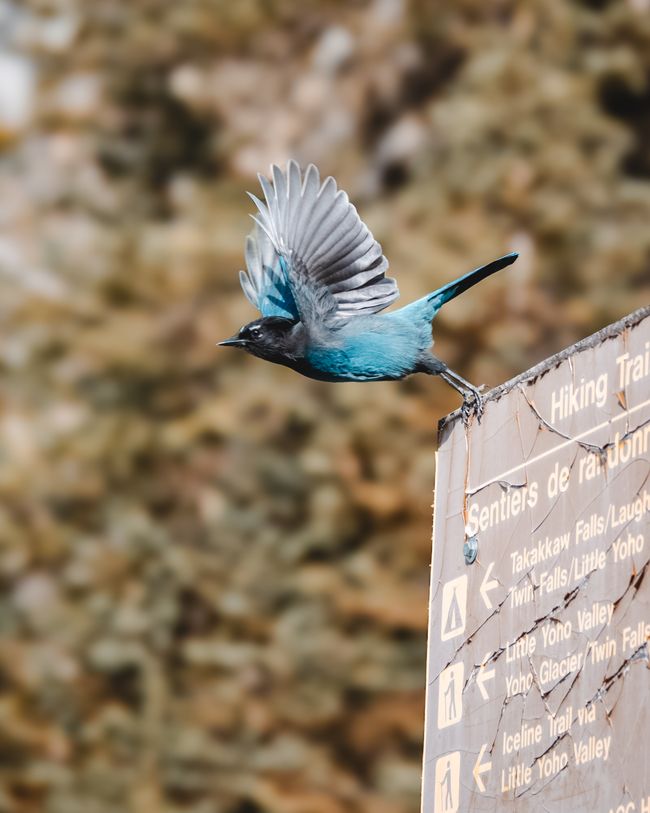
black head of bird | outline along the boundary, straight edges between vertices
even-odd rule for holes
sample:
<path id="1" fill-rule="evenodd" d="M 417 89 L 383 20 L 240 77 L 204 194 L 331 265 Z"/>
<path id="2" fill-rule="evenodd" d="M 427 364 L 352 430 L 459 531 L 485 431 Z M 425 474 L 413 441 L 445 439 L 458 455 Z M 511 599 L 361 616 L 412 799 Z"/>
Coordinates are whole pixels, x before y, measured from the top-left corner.
<path id="1" fill-rule="evenodd" d="M 275 316 L 270 316 L 257 319 L 241 327 L 236 335 L 219 343 L 220 346 L 229 346 L 238 347 L 253 355 L 263 359 L 277 363 L 284 363 L 295 351 L 297 346 L 295 333 L 295 329 L 298 323 L 286 318 Z"/>

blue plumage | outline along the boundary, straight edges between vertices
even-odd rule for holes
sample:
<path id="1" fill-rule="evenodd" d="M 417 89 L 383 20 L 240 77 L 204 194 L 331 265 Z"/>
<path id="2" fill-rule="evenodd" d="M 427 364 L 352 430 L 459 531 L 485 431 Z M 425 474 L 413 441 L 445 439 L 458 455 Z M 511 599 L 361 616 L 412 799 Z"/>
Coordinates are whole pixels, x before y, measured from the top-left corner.
<path id="1" fill-rule="evenodd" d="M 338 190 L 332 177 L 321 184 L 317 169 L 310 164 L 303 178 L 297 164 L 291 160 L 284 174 L 277 166 L 272 167 L 273 184 L 260 175 L 265 202 L 251 195 L 259 213 L 254 216 L 257 226 L 246 242 L 246 272 L 240 272 L 241 285 L 248 299 L 259 309 L 263 317 L 243 327 L 237 335 L 220 344 L 240 347 L 261 358 L 288 366 L 309 377 L 332 382 L 397 380 L 416 372 L 439 375 L 464 395 L 466 408 L 470 397 L 480 416 L 481 402 L 479 391 L 431 354 L 432 336 L 431 321 L 443 305 L 489 275 L 514 262 L 518 254 L 511 253 L 473 271 L 396 311 L 379 313 L 399 297 L 396 281 L 384 274 L 389 265 L 378 244 L 343 191 Z"/>

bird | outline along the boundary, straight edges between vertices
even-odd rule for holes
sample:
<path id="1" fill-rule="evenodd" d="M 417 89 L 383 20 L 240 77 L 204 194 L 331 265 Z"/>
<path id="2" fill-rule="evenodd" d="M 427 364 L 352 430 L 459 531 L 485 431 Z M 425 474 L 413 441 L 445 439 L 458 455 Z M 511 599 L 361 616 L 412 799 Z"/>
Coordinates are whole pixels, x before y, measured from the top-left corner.
<path id="1" fill-rule="evenodd" d="M 246 297 L 262 316 L 242 326 L 235 335 L 216 344 L 241 349 L 256 357 L 290 368 L 309 378 L 327 382 L 396 381 L 415 373 L 438 375 L 463 396 L 462 415 L 466 423 L 473 413 L 480 420 L 484 405 L 480 391 L 433 354 L 432 321 L 442 306 L 490 275 L 513 263 L 518 255 L 515 251 L 483 265 L 398 309 L 384 312 L 399 296 L 397 282 L 386 274 L 388 263 L 378 243 L 343 190 L 330 175 L 321 184 L 320 173 L 314 164 L 309 164 L 303 174 L 296 160 L 289 160 L 285 171 L 276 165 L 271 165 L 271 180 L 258 174 L 264 200 L 247 192 L 256 207 L 253 230 L 245 240 L 246 271 L 240 271 L 240 283 Z"/>

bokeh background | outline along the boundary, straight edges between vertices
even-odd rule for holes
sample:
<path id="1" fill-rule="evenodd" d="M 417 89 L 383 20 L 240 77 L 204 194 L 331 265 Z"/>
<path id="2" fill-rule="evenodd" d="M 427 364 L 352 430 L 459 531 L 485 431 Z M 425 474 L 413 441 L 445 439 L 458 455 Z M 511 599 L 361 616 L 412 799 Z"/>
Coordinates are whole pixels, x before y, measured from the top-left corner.
<path id="1" fill-rule="evenodd" d="M 437 421 L 459 401 L 441 381 L 421 376 L 398 384 L 326 385 L 214 345 L 254 316 L 237 283 L 256 172 L 293 157 L 337 176 L 380 241 L 407 301 L 510 249 L 521 251 L 519 263 L 447 306 L 436 322 L 437 353 L 464 376 L 491 387 L 650 300 L 650 2 L 646 0 L 505 0 L 317 2 L 313 0 L 50 0 L 23 2 L 0 3 L 0 813 L 412 813 L 418 809 L 423 716 L 427 589 Z"/>

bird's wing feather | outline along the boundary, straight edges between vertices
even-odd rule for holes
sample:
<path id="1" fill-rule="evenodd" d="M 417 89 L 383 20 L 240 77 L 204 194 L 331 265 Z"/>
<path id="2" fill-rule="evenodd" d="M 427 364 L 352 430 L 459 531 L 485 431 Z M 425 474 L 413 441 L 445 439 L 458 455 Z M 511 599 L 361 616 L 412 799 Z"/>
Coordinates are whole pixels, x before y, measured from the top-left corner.
<path id="1" fill-rule="evenodd" d="M 247 271 L 240 271 L 240 284 L 247 298 L 261 313 L 264 317 L 277 316 L 298 320 L 299 315 L 286 271 L 286 264 L 276 252 L 270 239 L 263 230 L 257 228 L 246 238 L 245 255 Z"/>
<path id="2" fill-rule="evenodd" d="M 314 165 L 309 165 L 302 178 L 297 162 L 290 160 L 285 173 L 276 166 L 272 167 L 273 183 L 259 175 L 265 201 L 250 195 L 258 210 L 254 218 L 262 232 L 268 237 L 276 253 L 286 261 L 287 277 L 301 320 L 307 324 L 381 311 L 399 297 L 396 281 L 384 275 L 389 265 L 380 247 L 343 190 L 338 190 L 333 178 L 329 177 L 321 184 L 318 171 Z"/>

